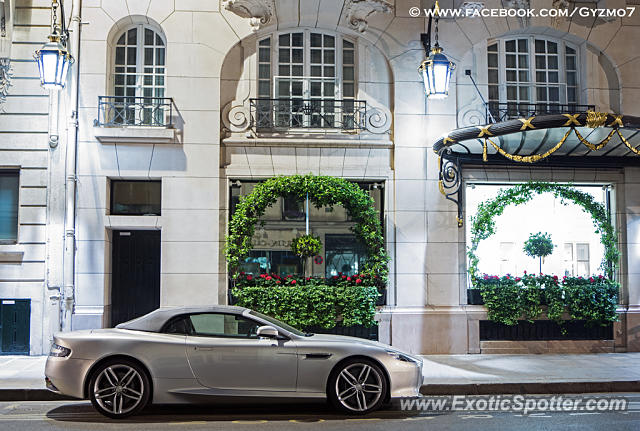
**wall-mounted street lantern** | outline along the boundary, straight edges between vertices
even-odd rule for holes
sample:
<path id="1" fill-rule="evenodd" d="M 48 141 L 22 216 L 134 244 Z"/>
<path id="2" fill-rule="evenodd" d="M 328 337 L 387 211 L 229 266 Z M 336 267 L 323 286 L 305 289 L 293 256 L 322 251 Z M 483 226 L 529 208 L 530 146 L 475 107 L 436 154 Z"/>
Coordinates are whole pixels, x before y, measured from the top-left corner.
<path id="1" fill-rule="evenodd" d="M 418 69 L 422 76 L 425 88 L 426 97 L 437 99 L 447 98 L 451 76 L 455 67 L 455 63 L 449 61 L 447 57 L 442 53 L 443 49 L 439 46 L 438 39 L 438 33 L 439 7 L 437 0 L 435 4 L 431 9 L 433 12 L 429 17 L 427 33 L 421 34 L 421 40 L 424 47 L 427 59 L 422 62 Z M 431 28 L 433 15 L 435 15 L 435 43 L 433 47 L 431 45 Z"/>
<path id="2" fill-rule="evenodd" d="M 44 88 L 59 90 L 64 88 L 68 71 L 70 66 L 75 61 L 69 53 L 67 49 L 68 31 L 65 26 L 64 8 L 62 2 L 60 4 L 61 14 L 60 25 L 58 25 L 57 18 L 57 14 L 58 0 L 52 0 L 52 15 L 51 34 L 48 36 L 49 40 L 40 50 L 36 51 L 35 56 L 38 65 L 41 83 Z"/>

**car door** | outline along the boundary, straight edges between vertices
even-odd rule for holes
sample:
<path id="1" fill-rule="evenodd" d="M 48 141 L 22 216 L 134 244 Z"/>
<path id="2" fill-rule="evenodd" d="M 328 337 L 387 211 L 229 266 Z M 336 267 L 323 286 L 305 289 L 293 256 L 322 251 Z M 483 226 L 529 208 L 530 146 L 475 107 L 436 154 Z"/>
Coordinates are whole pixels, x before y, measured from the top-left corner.
<path id="1" fill-rule="evenodd" d="M 187 355 L 192 370 L 197 380 L 204 386 L 226 393 L 230 391 L 295 391 L 297 376 L 297 351 L 295 343 L 289 339 L 270 339 L 257 337 L 257 329 L 262 324 L 238 314 L 224 313 L 199 313 L 189 315 L 186 322 L 188 329 L 187 342 Z"/>

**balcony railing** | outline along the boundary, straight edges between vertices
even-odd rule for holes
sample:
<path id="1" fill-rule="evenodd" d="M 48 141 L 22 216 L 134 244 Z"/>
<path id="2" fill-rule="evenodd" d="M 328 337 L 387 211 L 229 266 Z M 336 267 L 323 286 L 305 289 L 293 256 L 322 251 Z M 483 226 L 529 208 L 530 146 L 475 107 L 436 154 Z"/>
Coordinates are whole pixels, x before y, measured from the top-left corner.
<path id="1" fill-rule="evenodd" d="M 366 128 L 367 116 L 367 101 L 348 99 L 339 100 L 322 98 L 323 99 L 282 98 L 278 99 L 256 98 L 250 99 L 251 121 L 251 126 L 258 132 L 266 132 L 289 131 L 299 129 L 307 131 L 323 131 L 329 129 L 345 132 L 356 132 Z"/>
<path id="2" fill-rule="evenodd" d="M 509 102 L 505 103 L 489 102 L 485 105 L 486 124 L 495 123 L 513 119 L 524 118 L 528 118 L 539 115 L 550 114 L 577 113 L 595 109 L 594 105 L 563 104 L 549 103 L 531 103 Z"/>
<path id="3" fill-rule="evenodd" d="M 98 107 L 98 116 L 94 123 L 95 126 L 109 127 L 132 126 L 143 126 L 154 127 L 173 128 L 174 111 L 178 113 L 172 98 L 154 97 L 112 96 L 99 96 Z"/>

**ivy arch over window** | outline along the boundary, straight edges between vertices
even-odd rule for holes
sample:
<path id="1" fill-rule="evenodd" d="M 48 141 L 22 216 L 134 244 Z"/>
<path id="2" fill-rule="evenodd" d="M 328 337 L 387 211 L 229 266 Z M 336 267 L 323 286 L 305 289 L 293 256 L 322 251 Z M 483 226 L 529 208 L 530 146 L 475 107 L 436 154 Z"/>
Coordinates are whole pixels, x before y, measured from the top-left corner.
<path id="1" fill-rule="evenodd" d="M 529 104 L 534 105 L 536 110 L 542 112 L 555 112 L 559 110 L 559 105 L 576 105 L 580 103 L 580 90 L 578 81 L 579 65 L 579 52 L 576 46 L 563 40 L 537 35 L 519 35 L 489 41 L 487 48 L 488 86 L 488 101 L 493 114 L 501 103 L 520 109 Z"/>
<path id="2" fill-rule="evenodd" d="M 159 121 L 163 113 L 161 109 L 155 108 L 162 105 L 158 99 L 165 97 L 166 47 L 166 40 L 162 32 L 148 24 L 139 23 L 128 27 L 117 35 L 114 41 L 113 48 L 112 88 L 117 104 L 115 116 L 116 123 L 133 124 L 136 118 L 141 119 L 144 124 L 152 124 Z"/>

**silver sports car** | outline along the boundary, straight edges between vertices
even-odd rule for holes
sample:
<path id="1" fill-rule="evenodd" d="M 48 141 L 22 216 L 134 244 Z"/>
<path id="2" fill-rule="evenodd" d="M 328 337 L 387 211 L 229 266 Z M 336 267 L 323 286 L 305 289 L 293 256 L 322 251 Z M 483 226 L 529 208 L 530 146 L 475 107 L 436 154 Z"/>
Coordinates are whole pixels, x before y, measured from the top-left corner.
<path id="1" fill-rule="evenodd" d="M 422 380 L 422 363 L 420 359 L 377 342 L 351 337 L 304 333 L 273 318 L 245 308 L 229 306 L 199 307 L 160 309 L 111 329 L 87 330 L 56 334 L 45 369 L 47 387 L 55 392 L 83 399 L 89 398 L 99 412 L 111 418 L 121 418 L 137 413 L 148 404 L 203 403 L 221 396 L 308 398 L 326 398 L 337 408 L 352 414 L 364 414 L 377 409 L 392 398 L 418 396 Z"/>

